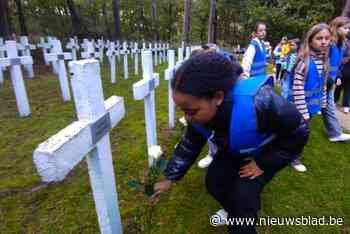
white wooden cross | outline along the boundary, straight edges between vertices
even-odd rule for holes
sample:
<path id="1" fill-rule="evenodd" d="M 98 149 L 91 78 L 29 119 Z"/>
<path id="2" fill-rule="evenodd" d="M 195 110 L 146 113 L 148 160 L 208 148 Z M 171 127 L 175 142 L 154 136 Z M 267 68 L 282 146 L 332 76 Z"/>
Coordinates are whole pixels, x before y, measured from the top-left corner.
<path id="1" fill-rule="evenodd" d="M 182 61 L 183 59 L 183 48 L 178 48 L 178 61 Z"/>
<path id="2" fill-rule="evenodd" d="M 56 38 L 52 36 L 49 36 L 47 37 L 48 41 L 49 53 L 51 53 L 53 49 L 53 40 L 57 39 Z M 56 74 L 58 74 L 58 71 L 57 64 L 52 62 L 53 73 L 54 72 Z"/>
<path id="3" fill-rule="evenodd" d="M 185 59 L 189 59 L 190 57 L 191 51 L 190 47 L 186 47 L 186 50 Z"/>
<path id="4" fill-rule="evenodd" d="M 134 55 L 134 69 L 135 75 L 138 75 L 138 70 L 139 64 L 138 59 L 139 61 L 139 56 L 140 50 L 138 48 L 138 44 L 139 43 L 135 42 L 134 47 L 132 50 L 132 52 Z"/>
<path id="5" fill-rule="evenodd" d="M 134 55 L 132 51 L 133 51 L 134 45 L 134 43 L 130 41 L 128 46 L 128 42 L 127 44 L 128 48 L 129 49 L 131 58 L 134 59 Z"/>
<path id="6" fill-rule="evenodd" d="M 111 71 L 111 83 L 114 84 L 116 83 L 116 70 L 117 68 L 116 59 L 115 57 L 119 54 L 119 50 L 116 50 L 114 42 L 111 42 L 109 47 L 106 53 L 109 59 Z"/>
<path id="7" fill-rule="evenodd" d="M 76 61 L 77 59 L 77 51 L 78 51 L 80 47 L 79 48 L 79 43 L 77 41 L 76 42 L 74 38 L 70 38 L 69 41 L 66 46 L 67 49 L 71 50 L 72 58 L 73 61 Z"/>
<path id="8" fill-rule="evenodd" d="M 87 59 L 87 60 L 73 61 L 69 63 L 70 71 L 72 74 L 72 85 L 73 93 L 77 115 L 79 120 L 74 122 L 38 146 L 34 152 L 33 159 L 38 172 L 44 182 L 60 181 L 81 161 L 86 158 L 91 185 L 101 234 L 122 234 L 122 226 L 118 203 L 118 198 L 115 179 L 109 134 L 109 131 L 124 117 L 125 113 L 124 102 L 122 97 L 113 96 L 104 102 L 99 62 L 93 59 Z"/>
<path id="9" fill-rule="evenodd" d="M 104 45 L 105 47 L 104 40 L 102 39 L 98 39 L 96 46 L 97 50 L 98 48 L 99 58 L 100 62 L 103 63 L 104 55 Z"/>
<path id="10" fill-rule="evenodd" d="M 157 66 L 158 64 L 158 44 L 156 43 L 154 43 L 154 49 L 153 47 L 154 57 L 154 65 Z"/>
<path id="11" fill-rule="evenodd" d="M 6 52 L 5 46 L 3 42 L 3 38 L 0 38 L 0 58 L 4 58 L 5 56 L 5 50 Z M 4 77 L 3 73 L 4 67 L 0 66 L 0 86 L 2 86 L 4 82 Z"/>
<path id="12" fill-rule="evenodd" d="M 85 38 L 83 44 L 82 48 L 83 47 L 85 51 L 81 53 L 81 57 L 85 59 L 93 58 L 98 59 L 99 59 L 99 55 L 100 56 L 98 52 L 95 52 L 94 42 L 86 39 Z"/>
<path id="13" fill-rule="evenodd" d="M 63 53 L 62 48 L 61 42 L 57 39 L 52 41 L 53 48 L 51 53 L 48 53 L 44 55 L 47 61 L 51 62 L 57 65 L 55 65 L 57 69 L 59 79 L 60 87 L 62 94 L 63 101 L 70 101 L 71 99 L 69 84 L 69 82 L 67 76 L 66 66 L 64 61 L 67 60 L 72 60 L 72 56 L 71 53 Z"/>
<path id="14" fill-rule="evenodd" d="M 120 54 L 121 46 L 119 40 L 117 40 L 116 43 L 116 49 L 118 50 L 117 59 L 119 63 L 120 60 Z"/>
<path id="15" fill-rule="evenodd" d="M 45 64 L 45 65 L 49 65 L 49 63 L 45 58 L 44 54 L 47 53 L 49 53 L 50 46 L 49 44 L 45 42 L 45 38 L 44 37 L 40 37 L 40 43 L 37 44 L 37 47 L 40 48 L 41 48 Z"/>
<path id="16" fill-rule="evenodd" d="M 171 129 L 175 127 L 175 105 L 173 99 L 173 94 L 171 86 L 171 80 L 174 79 L 175 72 L 177 67 L 175 65 L 175 50 L 168 50 L 168 56 L 169 60 L 168 63 L 168 67 L 165 71 L 165 80 L 169 81 L 168 82 L 168 112 L 169 128 Z"/>
<path id="17" fill-rule="evenodd" d="M 11 78 L 15 94 L 18 111 L 20 116 L 23 117 L 27 116 L 31 113 L 27 95 L 20 65 L 30 64 L 34 64 L 31 56 L 23 56 L 19 57 L 17 50 L 17 45 L 16 41 L 5 41 L 5 45 L 7 56 L 7 58 L 0 58 L 0 67 L 10 67 Z"/>
<path id="18" fill-rule="evenodd" d="M 22 53 L 23 56 L 31 56 L 31 50 L 37 49 L 36 48 L 36 46 L 31 44 L 29 44 L 28 37 L 26 36 L 21 36 L 20 39 L 20 44 L 18 44 L 18 49 L 23 52 Z M 26 64 L 25 67 L 27 71 L 29 79 L 34 77 L 34 73 L 33 66 L 32 64 Z"/>
<path id="19" fill-rule="evenodd" d="M 155 89 L 159 84 L 159 74 L 153 73 L 152 56 L 152 50 L 142 51 L 142 61 L 143 79 L 133 84 L 133 94 L 135 100 L 140 100 L 144 99 L 145 117 L 146 132 L 147 138 L 147 142 L 148 148 L 157 145 L 156 121 L 155 104 Z M 149 155 L 148 161 L 149 163 L 149 167 L 153 166 L 156 161 Z"/>
<path id="20" fill-rule="evenodd" d="M 147 43 L 143 42 L 142 47 L 142 51 L 145 51 L 146 49 L 146 44 Z"/>
<path id="21" fill-rule="evenodd" d="M 128 49 L 127 48 L 127 43 L 125 40 L 123 43 L 123 48 L 120 52 L 120 54 L 123 54 L 124 56 L 124 78 L 125 80 L 128 79 L 128 54 L 130 53 Z"/>

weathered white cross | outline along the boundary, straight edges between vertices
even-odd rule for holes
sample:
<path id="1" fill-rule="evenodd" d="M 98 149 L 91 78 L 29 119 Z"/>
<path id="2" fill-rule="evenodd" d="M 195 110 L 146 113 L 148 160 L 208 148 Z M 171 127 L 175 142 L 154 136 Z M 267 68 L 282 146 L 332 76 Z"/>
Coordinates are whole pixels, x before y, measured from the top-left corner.
<path id="1" fill-rule="evenodd" d="M 37 47 L 40 48 L 41 48 L 45 64 L 45 65 L 49 65 L 49 64 L 48 60 L 47 62 L 44 56 L 45 53 L 49 53 L 48 48 L 49 50 L 49 44 L 45 42 L 45 38 L 44 37 L 40 37 L 40 43 L 37 44 Z"/>
<path id="2" fill-rule="evenodd" d="M 87 60 L 73 61 L 69 63 L 70 71 L 72 74 L 72 85 L 73 93 L 77 114 L 79 120 L 74 122 L 38 146 L 34 152 L 33 159 L 39 174 L 44 182 L 60 181 L 81 161 L 86 158 L 91 185 L 97 213 L 100 230 L 102 234 L 122 234 L 122 226 L 118 204 L 118 198 L 113 165 L 109 132 L 125 115 L 124 101 L 122 97 L 113 96 L 104 102 L 99 62 L 93 59 L 87 59 Z"/>
<path id="3" fill-rule="evenodd" d="M 134 47 L 132 50 L 132 52 L 134 55 L 134 69 L 135 75 L 138 75 L 139 61 L 138 63 L 140 50 L 138 48 L 138 44 L 139 43 L 135 42 Z"/>
<path id="4" fill-rule="evenodd" d="M 31 56 L 31 50 L 35 50 L 36 48 L 36 46 L 31 44 L 29 44 L 28 37 L 26 36 L 21 36 L 20 39 L 20 43 L 17 48 L 21 51 L 23 56 Z M 28 75 L 29 78 L 33 78 L 34 76 L 33 64 L 26 64 L 25 67 L 27 71 Z"/>
<path id="5" fill-rule="evenodd" d="M 72 58 L 73 61 L 76 61 L 77 59 L 77 51 L 78 51 L 80 47 L 79 48 L 79 44 L 74 38 L 70 38 L 69 41 L 66 46 L 67 49 L 71 50 Z"/>
<path id="6" fill-rule="evenodd" d="M 168 82 L 168 114 L 169 128 L 171 129 L 175 127 L 175 105 L 173 99 L 173 94 L 171 86 L 171 82 L 174 77 L 177 66 L 175 66 L 175 50 L 168 50 L 168 56 L 169 60 L 168 63 L 168 67 L 165 71 L 165 80 L 169 81 Z"/>
<path id="7" fill-rule="evenodd" d="M 99 58 L 100 62 L 103 63 L 104 55 L 104 48 L 105 44 L 103 39 L 98 39 L 96 46 L 97 50 L 98 48 Z"/>
<path id="8" fill-rule="evenodd" d="M 17 45 L 16 41 L 5 41 L 5 45 L 7 56 L 6 58 L 0 58 L 0 67 L 10 67 L 10 71 L 12 83 L 14 89 L 16 100 L 18 111 L 20 116 L 23 117 L 27 116 L 31 113 L 27 95 L 23 78 L 21 69 L 20 65 L 33 64 L 32 56 L 18 56 Z"/>
<path id="9" fill-rule="evenodd" d="M 140 100 L 144 99 L 145 119 L 147 142 L 148 148 L 157 145 L 156 121 L 155 104 L 155 89 L 159 84 L 159 74 L 153 73 L 152 54 L 152 50 L 142 51 L 142 67 L 143 79 L 133 84 L 133 94 L 135 100 Z M 148 162 L 149 160 L 149 167 L 153 166 L 156 161 L 149 155 Z"/>
<path id="10" fill-rule="evenodd" d="M 119 53 L 119 52 L 115 47 L 115 43 L 113 42 L 111 42 L 107 51 L 106 54 L 108 56 L 110 64 L 111 74 L 111 83 L 114 84 L 116 83 L 116 68 L 117 70 L 116 58 L 115 58 Z"/>
<path id="11" fill-rule="evenodd" d="M 62 94 L 62 97 L 64 101 L 70 101 L 71 99 L 69 84 L 69 82 L 67 76 L 66 66 L 64 61 L 67 60 L 72 60 L 72 56 L 71 53 L 63 53 L 62 48 L 61 42 L 57 39 L 56 40 L 52 40 L 52 44 L 53 48 L 51 53 L 47 53 L 44 55 L 47 61 L 52 62 L 56 66 L 58 74 L 60 86 Z"/>
<path id="12" fill-rule="evenodd" d="M 0 38 L 0 58 L 4 58 L 5 56 L 5 52 L 6 50 L 3 42 L 3 38 Z M 0 86 L 2 86 L 4 82 L 4 78 L 3 71 L 4 67 L 0 66 Z"/>
<path id="13" fill-rule="evenodd" d="M 128 54 L 130 53 L 127 47 L 127 43 L 125 40 L 123 43 L 123 48 L 119 53 L 124 55 L 124 79 L 128 79 Z"/>
<path id="14" fill-rule="evenodd" d="M 100 56 L 98 52 L 95 52 L 94 42 L 93 44 L 93 42 L 86 39 L 83 40 L 83 44 L 82 46 L 85 51 L 81 53 L 81 57 L 85 59 L 93 58 L 98 59 L 99 59 L 99 55 Z"/>

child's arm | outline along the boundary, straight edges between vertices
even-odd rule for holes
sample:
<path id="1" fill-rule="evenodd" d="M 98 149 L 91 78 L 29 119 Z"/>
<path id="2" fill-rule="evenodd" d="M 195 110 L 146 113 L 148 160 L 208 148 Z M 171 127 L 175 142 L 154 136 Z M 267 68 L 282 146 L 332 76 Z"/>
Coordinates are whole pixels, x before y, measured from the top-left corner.
<path id="1" fill-rule="evenodd" d="M 300 61 L 297 65 L 294 74 L 293 85 L 292 89 L 293 93 L 293 97 L 294 103 L 298 111 L 301 113 L 305 120 L 306 120 L 310 119 L 310 117 L 307 107 L 305 96 L 305 87 L 304 89 L 305 81 L 305 65 L 303 61 Z"/>
<path id="2" fill-rule="evenodd" d="M 249 45 L 245 53 L 244 54 L 242 62 L 242 65 L 244 77 L 248 77 L 250 76 L 250 72 L 253 61 L 256 51 L 255 52 L 255 47 L 253 45 Z"/>

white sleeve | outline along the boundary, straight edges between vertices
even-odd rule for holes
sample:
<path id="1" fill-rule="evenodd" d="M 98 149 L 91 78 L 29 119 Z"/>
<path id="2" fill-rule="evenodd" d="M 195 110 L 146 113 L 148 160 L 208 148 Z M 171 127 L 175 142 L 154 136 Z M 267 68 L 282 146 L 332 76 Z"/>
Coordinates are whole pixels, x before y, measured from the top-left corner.
<path id="1" fill-rule="evenodd" d="M 245 53 L 244 54 L 242 61 L 242 66 L 244 74 L 244 76 L 249 77 L 250 75 L 251 68 L 255 54 L 255 47 L 253 45 L 249 45 Z"/>

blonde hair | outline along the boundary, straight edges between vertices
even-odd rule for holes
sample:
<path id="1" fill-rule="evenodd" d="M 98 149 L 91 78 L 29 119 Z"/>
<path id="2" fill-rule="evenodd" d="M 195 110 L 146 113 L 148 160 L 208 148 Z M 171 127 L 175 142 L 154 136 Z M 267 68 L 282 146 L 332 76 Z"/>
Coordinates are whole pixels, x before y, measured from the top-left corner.
<path id="1" fill-rule="evenodd" d="M 340 47 L 343 45 L 344 39 L 344 38 L 339 37 L 338 32 L 337 33 L 338 28 L 348 24 L 350 23 L 350 18 L 343 16 L 339 16 L 335 18 L 330 22 L 330 23 L 331 41 L 337 44 L 338 47 Z"/>
<path id="2" fill-rule="evenodd" d="M 305 35 L 304 41 L 300 49 L 301 49 L 298 55 L 298 63 L 300 60 L 304 61 L 305 65 L 305 74 L 307 73 L 309 65 L 310 60 L 311 50 L 312 50 L 310 45 L 312 41 L 316 34 L 323 30 L 327 30 L 331 33 L 329 25 L 325 23 L 320 23 L 311 27 L 309 30 Z M 324 63 L 324 68 L 325 74 L 327 74 L 329 69 L 329 53 L 327 50 Z"/>

